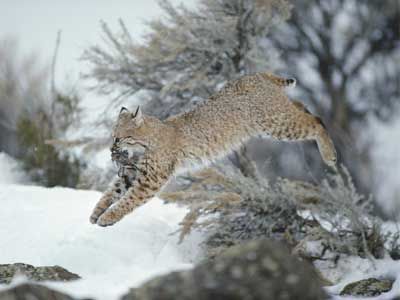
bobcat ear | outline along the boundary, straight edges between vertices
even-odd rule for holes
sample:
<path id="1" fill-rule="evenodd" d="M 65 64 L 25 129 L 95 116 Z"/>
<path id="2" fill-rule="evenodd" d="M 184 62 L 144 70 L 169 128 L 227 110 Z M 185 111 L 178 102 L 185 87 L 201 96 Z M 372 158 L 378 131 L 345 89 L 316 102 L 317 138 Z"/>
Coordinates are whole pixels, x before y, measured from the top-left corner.
<path id="1" fill-rule="evenodd" d="M 127 111 L 129 110 L 125 107 L 122 107 L 120 111 L 120 115 L 123 111 Z"/>
<path id="2" fill-rule="evenodd" d="M 132 117 L 137 125 L 140 125 L 143 121 L 143 116 L 142 112 L 140 108 L 140 106 L 138 106 L 135 113 L 132 113 Z"/>

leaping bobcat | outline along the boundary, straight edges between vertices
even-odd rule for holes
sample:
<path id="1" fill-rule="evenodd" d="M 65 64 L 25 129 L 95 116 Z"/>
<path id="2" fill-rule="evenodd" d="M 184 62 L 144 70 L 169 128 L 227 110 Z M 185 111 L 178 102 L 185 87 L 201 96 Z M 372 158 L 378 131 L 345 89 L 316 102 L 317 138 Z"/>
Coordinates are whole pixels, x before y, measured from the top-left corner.
<path id="1" fill-rule="evenodd" d="M 113 149 L 125 149 L 138 156 L 135 166 L 137 172 L 132 183 L 126 182 L 118 176 L 94 208 L 90 221 L 101 226 L 112 225 L 154 196 L 173 175 L 194 165 L 203 165 L 224 156 L 238 147 L 251 137 L 259 135 L 268 135 L 281 140 L 316 140 L 322 158 L 328 166 L 336 167 L 336 153 L 333 143 L 319 118 L 309 113 L 300 102 L 291 102 L 285 94 L 284 87 L 295 84 L 295 80 L 282 78 L 268 73 L 258 73 L 253 75 L 245 76 L 233 82 L 228 83 L 224 88 L 191 111 L 175 116 L 163 121 L 151 116 L 143 115 L 139 107 L 134 113 L 122 108 L 112 135 L 114 139 Z"/>

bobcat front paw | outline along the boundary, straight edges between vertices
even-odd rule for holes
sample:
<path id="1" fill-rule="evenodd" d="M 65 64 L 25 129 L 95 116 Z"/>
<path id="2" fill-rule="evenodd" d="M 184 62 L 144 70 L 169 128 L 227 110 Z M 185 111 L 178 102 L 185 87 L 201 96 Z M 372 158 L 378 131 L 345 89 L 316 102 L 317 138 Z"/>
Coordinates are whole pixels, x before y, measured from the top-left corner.
<path id="1" fill-rule="evenodd" d="M 90 223 L 95 224 L 96 224 L 98 217 L 95 215 L 93 214 L 91 215 L 89 221 L 90 219 Z"/>
<path id="2" fill-rule="evenodd" d="M 93 213 L 92 214 L 90 217 L 90 223 L 95 224 L 96 224 L 99 217 L 97 214 Z"/>
<path id="3" fill-rule="evenodd" d="M 90 217 L 90 221 L 92 224 L 96 224 L 100 216 L 104 213 L 105 209 L 104 209 L 97 207 L 96 207 L 92 213 Z"/>
<path id="4" fill-rule="evenodd" d="M 119 216 L 114 210 L 110 209 L 109 209 L 100 216 L 97 220 L 96 224 L 103 227 L 110 226 L 114 224 L 119 221 L 122 217 L 123 216 Z"/>

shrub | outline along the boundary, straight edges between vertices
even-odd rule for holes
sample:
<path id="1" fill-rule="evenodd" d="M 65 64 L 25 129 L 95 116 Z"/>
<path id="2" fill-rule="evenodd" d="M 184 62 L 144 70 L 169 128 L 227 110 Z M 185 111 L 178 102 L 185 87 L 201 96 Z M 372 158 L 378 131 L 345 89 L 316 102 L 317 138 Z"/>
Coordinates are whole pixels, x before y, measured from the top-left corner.
<path id="1" fill-rule="evenodd" d="M 50 187 L 59 185 L 60 186 L 75 187 L 79 180 L 81 169 L 84 165 L 78 158 L 47 142 L 56 138 L 56 133 L 65 132 L 72 122 L 73 114 L 77 112 L 76 104 L 79 99 L 58 94 L 53 107 L 53 114 L 50 114 L 44 107 L 40 107 L 34 112 L 26 112 L 22 113 L 18 120 L 16 133 L 20 150 L 18 155 L 22 162 L 24 168 L 32 180 L 42 185 Z"/>
<path id="2" fill-rule="evenodd" d="M 227 171 L 224 167 L 217 172 L 210 169 L 197 174 L 194 179 L 183 192 L 171 192 L 161 195 L 168 200 L 184 200 L 189 204 L 190 210 L 182 223 L 181 232 L 181 239 L 194 228 L 206 228 L 209 233 L 206 243 L 209 250 L 209 255 L 213 256 L 226 248 L 246 241 L 265 237 L 283 240 L 293 247 L 293 251 L 306 256 L 321 259 L 328 253 L 356 255 L 379 258 L 383 256 L 386 238 L 381 231 L 380 220 L 371 215 L 371 199 L 367 199 L 359 195 L 355 189 L 347 169 L 342 166 L 341 173 L 328 174 L 325 180 L 319 185 L 298 181 L 279 179 L 275 182 L 269 182 L 260 178 L 256 180 L 250 177 L 246 177 L 232 168 Z M 309 241 L 317 241 L 321 252 L 315 256 L 306 249 L 300 249 Z"/>

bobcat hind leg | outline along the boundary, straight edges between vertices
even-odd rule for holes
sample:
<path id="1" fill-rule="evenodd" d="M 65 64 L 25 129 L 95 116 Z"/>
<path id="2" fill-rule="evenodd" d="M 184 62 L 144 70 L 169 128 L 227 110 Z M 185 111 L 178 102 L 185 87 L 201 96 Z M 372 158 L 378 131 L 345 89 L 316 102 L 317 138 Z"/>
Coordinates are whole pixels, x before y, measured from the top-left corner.
<path id="1" fill-rule="evenodd" d="M 279 119 L 277 119 L 272 129 L 266 127 L 265 131 L 280 140 L 298 141 L 303 140 L 315 140 L 317 144 L 321 156 L 325 164 L 332 168 L 336 169 L 337 154 L 333 142 L 328 133 L 321 119 L 318 117 L 311 114 L 301 102 L 295 101 L 290 103 L 290 106 L 285 114 L 281 115 Z"/>

